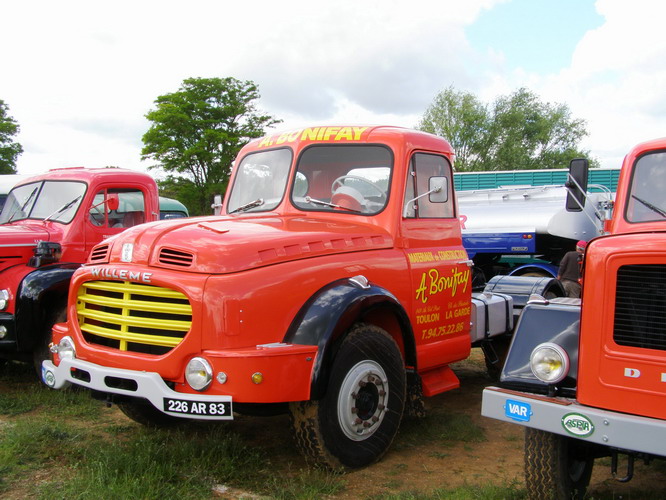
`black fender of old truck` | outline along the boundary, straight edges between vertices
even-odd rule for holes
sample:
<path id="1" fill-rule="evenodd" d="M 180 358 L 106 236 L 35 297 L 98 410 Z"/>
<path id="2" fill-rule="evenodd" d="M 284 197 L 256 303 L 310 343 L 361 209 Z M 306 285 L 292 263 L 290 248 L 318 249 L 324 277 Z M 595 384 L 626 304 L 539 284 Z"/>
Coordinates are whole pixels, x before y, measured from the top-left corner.
<path id="1" fill-rule="evenodd" d="M 76 269 L 81 265 L 77 263 L 63 263 L 38 268 L 24 277 L 17 292 L 15 320 L 16 324 L 17 347 L 19 352 L 28 352 L 32 351 L 43 332 L 48 313 L 53 307 L 66 305 L 71 278 Z"/>
<path id="2" fill-rule="evenodd" d="M 518 322 L 500 378 L 501 387 L 542 394 L 549 394 L 556 387 L 559 395 L 574 396 L 577 382 L 578 353 L 580 322 L 580 299 L 564 298 L 555 298 L 550 300 L 533 298 L 525 306 Z M 565 350 L 569 359 L 569 371 L 564 380 L 552 387 L 536 378 L 530 368 L 530 356 L 535 347 L 546 342 L 557 344 Z"/>
<path id="3" fill-rule="evenodd" d="M 402 339 L 396 339 L 404 348 L 405 365 L 416 366 L 416 347 L 408 315 L 396 297 L 384 288 L 368 283 L 361 276 L 361 280 L 354 278 L 337 280 L 318 290 L 303 306 L 292 322 L 283 340 L 286 343 L 318 346 L 318 353 L 314 367 L 311 383 L 311 399 L 320 399 L 325 393 L 331 366 L 341 340 L 353 324 L 378 311 L 382 311 L 393 316 L 401 331 Z"/>

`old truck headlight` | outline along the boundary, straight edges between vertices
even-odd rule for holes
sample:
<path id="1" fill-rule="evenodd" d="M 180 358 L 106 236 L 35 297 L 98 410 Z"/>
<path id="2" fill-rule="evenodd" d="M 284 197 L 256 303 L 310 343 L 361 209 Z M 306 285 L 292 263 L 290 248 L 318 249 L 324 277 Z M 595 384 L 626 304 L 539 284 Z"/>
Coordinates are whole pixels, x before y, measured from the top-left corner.
<path id="1" fill-rule="evenodd" d="M 76 352 L 75 345 L 73 341 L 70 336 L 66 336 L 61 339 L 59 343 L 51 348 L 51 351 L 57 353 L 61 360 L 66 359 L 76 359 Z"/>
<path id="2" fill-rule="evenodd" d="M 535 377 L 544 382 L 551 384 L 557 383 L 563 380 L 569 372 L 569 358 L 565 350 L 560 346 L 556 344 L 548 342 L 549 343 L 543 343 L 535 347 L 530 356 L 530 368 Z"/>
<path id="3" fill-rule="evenodd" d="M 4 289 L 0 291 L 0 311 L 5 309 L 7 306 L 9 299 L 9 294 L 8 290 Z"/>
<path id="4" fill-rule="evenodd" d="M 204 391 L 210 384 L 213 377 L 213 372 L 210 363 L 205 359 L 201 357 L 195 357 L 190 360 L 186 366 L 185 375 L 186 380 L 192 388 L 198 391 Z"/>

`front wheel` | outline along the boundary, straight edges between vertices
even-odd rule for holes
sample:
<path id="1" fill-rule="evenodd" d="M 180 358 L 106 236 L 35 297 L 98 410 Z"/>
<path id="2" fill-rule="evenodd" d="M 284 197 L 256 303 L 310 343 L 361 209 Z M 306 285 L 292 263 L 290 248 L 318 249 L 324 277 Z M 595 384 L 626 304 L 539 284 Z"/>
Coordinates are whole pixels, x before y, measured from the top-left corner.
<path id="1" fill-rule="evenodd" d="M 406 386 L 404 365 L 400 351 L 395 341 L 383 330 L 374 326 L 360 323 L 352 328 L 342 343 L 333 363 L 326 394 L 321 400 L 292 403 L 290 407 L 292 423 L 297 443 L 306 458 L 315 463 L 332 469 L 361 467 L 373 463 L 385 454 L 396 434 L 403 414 Z"/>
<path id="2" fill-rule="evenodd" d="M 148 400 L 140 398 L 129 398 L 116 403 L 120 410 L 128 417 L 136 422 L 148 427 L 155 428 L 167 428 L 180 426 L 185 423 L 188 419 L 171 416 L 160 411 L 151 404 Z"/>
<path id="3" fill-rule="evenodd" d="M 579 440 L 531 428 L 526 428 L 525 439 L 525 483 L 529 499 L 547 499 L 558 500 L 583 499 L 590 480 L 594 461 L 594 457 L 586 450 L 585 444 Z"/>

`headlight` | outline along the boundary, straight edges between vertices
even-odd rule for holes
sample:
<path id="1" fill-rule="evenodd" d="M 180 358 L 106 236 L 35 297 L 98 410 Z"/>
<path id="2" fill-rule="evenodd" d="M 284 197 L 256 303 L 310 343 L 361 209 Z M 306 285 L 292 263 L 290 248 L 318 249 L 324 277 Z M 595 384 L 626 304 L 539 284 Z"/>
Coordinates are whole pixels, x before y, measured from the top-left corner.
<path id="1" fill-rule="evenodd" d="M 561 381 L 567 376 L 569 369 L 569 359 L 565 350 L 559 345 L 552 343 L 543 343 L 534 348 L 530 357 L 530 368 L 535 377 L 544 382 L 551 384 L 557 383 Z"/>
<path id="2" fill-rule="evenodd" d="M 58 355 L 61 360 L 66 359 L 76 359 L 76 353 L 75 346 L 73 340 L 68 336 L 64 336 L 60 341 L 57 346 L 55 346 L 54 350 Z"/>
<path id="3" fill-rule="evenodd" d="M 194 389 L 198 391 L 203 391 L 209 386 L 212 380 L 213 374 L 212 368 L 209 362 L 203 358 L 199 357 L 195 357 L 188 362 L 185 372 L 185 378 L 189 385 Z"/>
<path id="4" fill-rule="evenodd" d="M 4 310 L 7 306 L 9 298 L 9 294 L 8 290 L 4 289 L 0 291 L 0 310 Z"/>

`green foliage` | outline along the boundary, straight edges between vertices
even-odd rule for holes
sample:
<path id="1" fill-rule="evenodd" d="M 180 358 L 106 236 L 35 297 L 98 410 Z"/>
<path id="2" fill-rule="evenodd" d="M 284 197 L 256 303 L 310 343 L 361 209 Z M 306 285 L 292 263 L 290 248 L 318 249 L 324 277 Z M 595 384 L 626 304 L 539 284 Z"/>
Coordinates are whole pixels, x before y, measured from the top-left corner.
<path id="1" fill-rule="evenodd" d="M 477 97 L 468 92 L 457 92 L 452 86 L 437 95 L 418 125 L 419 129 L 445 138 L 450 142 L 456 154 L 456 162 L 458 169 L 467 171 L 484 170 L 484 163 L 488 154 L 491 120 L 487 107 L 479 101 Z"/>
<path id="2" fill-rule="evenodd" d="M 19 131 L 19 126 L 15 120 L 8 114 L 9 108 L 3 100 L 0 100 L 0 174 L 16 174 L 15 164 L 18 157 L 23 151 L 22 147 L 19 143 L 14 142 L 13 138 Z"/>
<path id="3" fill-rule="evenodd" d="M 146 117 L 152 124 L 143 137 L 142 159 L 151 159 L 157 163 L 149 168 L 161 168 L 170 175 L 161 185 L 163 192 L 179 199 L 187 206 L 192 215 L 211 214 L 210 205 L 214 194 L 222 194 L 227 184 L 232 162 L 242 147 L 250 140 L 264 135 L 264 128 L 279 123 L 274 117 L 258 113 L 255 102 L 260 96 L 256 85 L 250 81 L 243 82 L 230 77 L 226 78 L 192 78 L 184 80 L 178 91 L 160 96 L 155 101 L 156 108 L 148 112 Z"/>
<path id="4" fill-rule="evenodd" d="M 533 93 L 523 87 L 508 96 L 501 96 L 490 105 L 484 105 L 471 93 L 457 91 L 450 87 L 438 94 L 418 125 L 419 129 L 445 137 L 451 144 L 456 154 L 458 171 L 480 171 L 566 168 L 571 159 L 590 155 L 587 151 L 580 150 L 578 144 L 588 134 L 584 119 L 573 119 L 567 104 L 544 103 Z M 593 159 L 591 165 L 595 166 L 599 163 Z"/>

